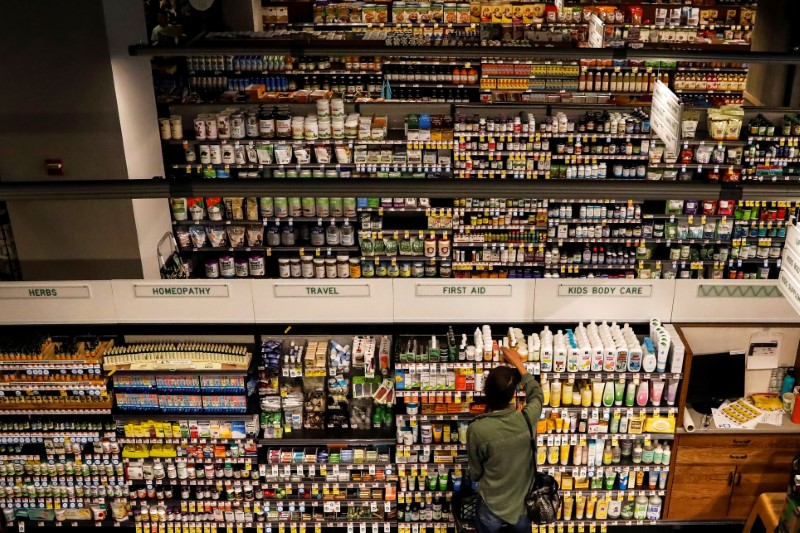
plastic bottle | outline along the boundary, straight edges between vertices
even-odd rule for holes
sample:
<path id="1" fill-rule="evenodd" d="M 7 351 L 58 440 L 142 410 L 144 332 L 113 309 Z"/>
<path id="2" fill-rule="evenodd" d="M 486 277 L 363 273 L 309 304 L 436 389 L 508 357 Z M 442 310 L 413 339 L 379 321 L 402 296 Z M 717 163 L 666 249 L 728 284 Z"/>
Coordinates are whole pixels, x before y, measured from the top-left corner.
<path id="1" fill-rule="evenodd" d="M 638 407 L 643 407 L 647 405 L 649 398 L 648 382 L 644 379 L 639 385 L 636 398 Z"/>
<path id="2" fill-rule="evenodd" d="M 792 392 L 796 381 L 794 368 L 788 368 L 783 379 L 781 390 L 781 394 Z"/>
<path id="3" fill-rule="evenodd" d="M 636 388 L 636 380 L 632 380 L 627 383 L 626 387 L 625 402 L 626 407 L 631 407 L 635 404 Z"/>
<path id="4" fill-rule="evenodd" d="M 661 445 L 657 442 L 656 441 L 653 456 L 653 463 L 657 465 L 662 464 L 663 456 L 663 449 Z"/>
<path id="5" fill-rule="evenodd" d="M 633 449 L 632 460 L 633 464 L 639 464 L 642 462 L 642 458 L 643 450 L 640 442 L 637 441 Z"/>
<path id="6" fill-rule="evenodd" d="M 647 497 L 643 495 L 641 495 L 635 498 L 634 505 L 634 519 L 639 520 L 645 520 L 647 515 L 649 501 Z M 659 514 L 660 512 L 660 506 L 659 508 Z"/>
<path id="7" fill-rule="evenodd" d="M 671 460 L 671 450 L 669 446 L 670 445 L 665 444 L 663 447 L 662 457 L 661 460 L 661 464 L 665 465 L 669 465 Z"/>
<path id="8" fill-rule="evenodd" d="M 650 497 L 647 507 L 646 516 L 646 520 L 658 520 L 661 516 L 662 500 L 658 495 L 654 495 Z M 637 502 L 638 504 L 638 497 Z"/>
<path id="9" fill-rule="evenodd" d="M 603 396 L 603 404 L 605 407 L 609 407 L 613 406 L 614 402 L 614 381 L 607 381 L 605 385 Z"/>
<path id="10" fill-rule="evenodd" d="M 562 385 L 559 380 L 554 380 L 551 385 L 550 404 L 553 407 L 559 407 L 561 404 L 561 389 Z"/>

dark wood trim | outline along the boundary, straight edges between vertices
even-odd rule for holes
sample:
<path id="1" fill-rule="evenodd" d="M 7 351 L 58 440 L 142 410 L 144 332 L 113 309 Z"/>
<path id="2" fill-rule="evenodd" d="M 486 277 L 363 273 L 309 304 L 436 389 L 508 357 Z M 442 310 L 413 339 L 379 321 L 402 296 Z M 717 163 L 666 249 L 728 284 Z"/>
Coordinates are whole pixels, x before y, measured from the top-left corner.
<path id="1" fill-rule="evenodd" d="M 683 426 L 683 416 L 685 408 L 685 402 L 688 391 L 688 387 L 691 371 L 691 364 L 693 353 L 685 335 L 682 330 L 682 326 L 674 326 L 685 348 L 683 367 L 683 377 L 681 381 L 678 402 L 677 401 L 678 411 L 678 415 L 676 421 L 676 429 Z M 673 451 L 673 457 L 675 455 Z"/>

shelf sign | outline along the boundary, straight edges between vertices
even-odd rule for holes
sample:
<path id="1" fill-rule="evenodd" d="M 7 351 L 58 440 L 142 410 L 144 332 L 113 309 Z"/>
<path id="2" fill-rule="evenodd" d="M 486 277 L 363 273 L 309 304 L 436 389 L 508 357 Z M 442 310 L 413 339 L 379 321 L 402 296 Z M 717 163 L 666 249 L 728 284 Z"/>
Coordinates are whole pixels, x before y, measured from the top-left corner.
<path id="1" fill-rule="evenodd" d="M 789 303 L 796 312 L 800 313 L 800 284 L 794 276 L 790 274 L 788 270 L 782 269 L 779 276 L 778 283 L 779 288 L 786 298 Z"/>
<path id="2" fill-rule="evenodd" d="M 589 28 L 588 43 L 590 48 L 603 48 L 604 38 L 604 24 L 600 18 L 595 14 L 592 15 L 589 21 Z"/>
<path id="3" fill-rule="evenodd" d="M 651 128 L 665 145 L 668 151 L 673 154 L 677 154 L 680 137 L 681 120 L 683 107 L 677 95 L 669 89 L 669 87 L 661 81 L 657 80 L 654 89 L 651 110 Z"/>
<path id="4" fill-rule="evenodd" d="M 512 285 L 470 285 L 448 284 L 416 284 L 416 296 L 431 297 L 480 297 L 484 296 L 499 297 L 512 297 Z"/>
<path id="5" fill-rule="evenodd" d="M 793 251 L 800 256 L 800 230 L 793 224 L 789 224 L 787 228 L 786 241 L 785 248 Z"/>
<path id="6" fill-rule="evenodd" d="M 274 297 L 279 298 L 308 297 L 370 297 L 370 287 L 368 284 L 348 285 L 298 285 L 292 284 L 290 285 L 274 284 Z"/>
<path id="7" fill-rule="evenodd" d="M 573 285 L 559 284 L 558 295 L 562 297 L 584 297 L 591 296 L 614 297 L 648 297 L 652 296 L 652 286 L 648 285 L 629 285 L 607 286 L 581 285 Z"/>
<path id="8" fill-rule="evenodd" d="M 783 268 L 787 269 L 795 278 L 800 279 L 800 256 L 793 250 L 788 248 L 784 251 L 783 258 Z"/>
<path id="9" fill-rule="evenodd" d="M 48 287 L 44 286 L 30 286 L 13 284 L 14 286 L 0 287 L 0 299 L 87 299 L 91 298 L 91 291 L 89 285 L 72 285 Z"/>
<path id="10" fill-rule="evenodd" d="M 229 285 L 170 285 L 148 284 L 134 284 L 134 293 L 137 298 L 164 298 L 183 297 L 194 298 L 198 297 L 203 298 L 230 298 Z"/>

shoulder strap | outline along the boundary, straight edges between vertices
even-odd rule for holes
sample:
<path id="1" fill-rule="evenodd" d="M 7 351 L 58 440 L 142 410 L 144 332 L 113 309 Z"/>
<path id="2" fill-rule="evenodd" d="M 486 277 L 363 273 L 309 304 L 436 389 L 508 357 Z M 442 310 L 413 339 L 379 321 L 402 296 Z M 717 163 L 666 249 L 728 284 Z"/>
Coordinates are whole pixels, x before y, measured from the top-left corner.
<path id="1" fill-rule="evenodd" d="M 521 411 L 518 412 L 523 416 L 523 417 L 525 421 L 528 428 L 531 439 L 535 438 L 534 437 L 534 434 L 531 422 L 530 421 L 526 415 Z"/>
<path id="2" fill-rule="evenodd" d="M 531 456 L 532 463 L 532 467 L 534 474 L 534 480 L 537 475 L 537 470 L 536 455 L 537 457 L 536 443 L 534 439 L 534 431 L 531 423 L 527 416 L 522 412 L 520 410 L 520 413 L 523 417 L 529 430 L 530 438 L 530 445 L 532 457 Z"/>

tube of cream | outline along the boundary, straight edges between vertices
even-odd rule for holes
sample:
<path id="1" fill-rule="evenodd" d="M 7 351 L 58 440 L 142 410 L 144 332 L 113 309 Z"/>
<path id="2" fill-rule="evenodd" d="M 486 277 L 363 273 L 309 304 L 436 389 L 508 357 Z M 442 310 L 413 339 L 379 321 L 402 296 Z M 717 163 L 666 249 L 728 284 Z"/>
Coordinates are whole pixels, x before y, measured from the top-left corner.
<path id="1" fill-rule="evenodd" d="M 580 493 L 576 495 L 576 520 L 583 520 L 584 511 L 586 506 L 586 498 Z"/>
<path id="2" fill-rule="evenodd" d="M 594 407 L 600 407 L 602 404 L 603 391 L 604 387 L 604 382 L 597 380 L 599 381 L 594 381 L 592 385 L 593 389 L 593 395 L 592 399 Z"/>
<path id="3" fill-rule="evenodd" d="M 679 383 L 679 379 L 669 379 L 668 382 L 666 396 L 666 403 L 671 406 L 675 405 L 678 388 Z"/>
<path id="4" fill-rule="evenodd" d="M 637 398 L 637 404 L 639 407 L 643 407 L 647 405 L 648 399 L 648 385 L 647 380 L 643 380 L 640 384 L 638 390 L 636 400 Z"/>
<path id="5" fill-rule="evenodd" d="M 632 407 L 635 402 L 636 384 L 637 386 L 636 380 L 632 380 L 627 383 L 626 389 L 625 400 L 625 405 L 628 407 Z"/>
<path id="6" fill-rule="evenodd" d="M 615 406 L 622 406 L 623 400 L 625 389 L 625 379 L 620 379 L 615 382 L 614 389 L 615 390 L 614 403 Z"/>
<path id="7" fill-rule="evenodd" d="M 596 466 L 603 465 L 603 456 L 605 445 L 605 439 L 598 439 L 595 448 L 595 457 L 594 461 Z"/>
<path id="8" fill-rule="evenodd" d="M 591 496 L 589 500 L 587 501 L 586 506 L 586 519 L 592 520 L 591 519 L 593 518 L 594 514 L 594 510 L 596 502 L 596 498 L 595 496 Z"/>
<path id="9" fill-rule="evenodd" d="M 602 400 L 605 407 L 611 407 L 614 403 L 614 383 L 611 381 L 606 382 Z"/>
<path id="10" fill-rule="evenodd" d="M 654 406 L 660 406 L 665 384 L 663 380 L 652 380 L 650 384 L 650 390 L 651 400 Z"/>
<path id="11" fill-rule="evenodd" d="M 563 507 L 564 511 L 563 518 L 565 520 L 571 520 L 573 505 L 573 498 L 570 496 L 565 496 L 563 503 L 564 503 Z"/>

